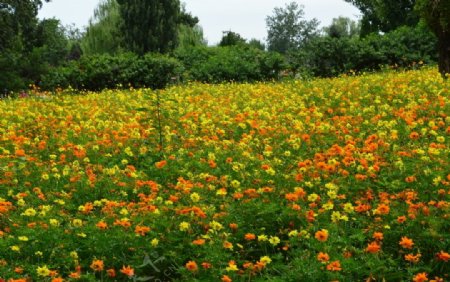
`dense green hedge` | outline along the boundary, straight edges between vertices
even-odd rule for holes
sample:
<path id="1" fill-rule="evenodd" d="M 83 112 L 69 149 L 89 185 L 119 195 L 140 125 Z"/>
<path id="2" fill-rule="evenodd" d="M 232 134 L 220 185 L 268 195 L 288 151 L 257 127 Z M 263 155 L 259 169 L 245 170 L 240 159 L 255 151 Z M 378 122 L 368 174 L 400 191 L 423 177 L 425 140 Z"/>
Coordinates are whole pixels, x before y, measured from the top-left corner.
<path id="1" fill-rule="evenodd" d="M 142 57 L 129 53 L 116 55 L 108 55 L 84 56 L 78 61 L 72 61 L 62 67 L 52 69 L 49 73 L 42 76 L 41 86 L 43 89 L 66 88 L 70 86 L 77 89 L 94 90 L 99 90 L 107 88 L 114 88 L 120 86 L 126 87 L 130 86 L 137 87 L 163 88 L 171 82 L 179 80 L 184 68 L 176 59 L 161 55 L 155 54 L 148 54 Z"/>
<path id="2" fill-rule="evenodd" d="M 186 70 L 185 77 L 190 80 L 212 83 L 216 83 L 228 81 L 242 82 L 247 81 L 259 81 L 277 79 L 284 68 L 284 60 L 282 56 L 276 53 L 266 52 L 250 46 L 240 45 L 216 47 L 206 47 L 202 46 L 179 50 L 175 53 L 175 57 L 183 64 Z"/>
<path id="3" fill-rule="evenodd" d="M 357 37 L 344 37 L 340 38 L 324 37 L 316 38 L 307 43 L 305 47 L 297 51 L 290 53 L 288 57 L 291 69 L 295 72 L 307 73 L 313 76 L 333 76 L 350 71 L 376 70 L 383 66 L 394 66 L 403 68 L 407 68 L 420 62 L 427 63 L 436 62 L 437 58 L 437 41 L 434 35 L 424 27 L 419 26 L 414 28 L 408 27 L 402 27 L 385 35 L 373 34 L 361 39 Z"/>

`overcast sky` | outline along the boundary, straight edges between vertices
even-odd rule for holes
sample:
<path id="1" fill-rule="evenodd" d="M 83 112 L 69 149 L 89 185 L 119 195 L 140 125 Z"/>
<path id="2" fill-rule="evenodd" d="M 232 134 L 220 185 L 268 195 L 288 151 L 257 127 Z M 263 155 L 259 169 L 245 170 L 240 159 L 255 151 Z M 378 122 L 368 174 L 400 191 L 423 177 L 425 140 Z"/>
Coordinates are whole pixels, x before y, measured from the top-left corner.
<path id="1" fill-rule="evenodd" d="M 186 9 L 199 18 L 200 24 L 203 28 L 205 37 L 210 45 L 218 43 L 222 36 L 222 32 L 230 30 L 238 33 L 246 39 L 254 38 L 264 40 L 267 35 L 265 20 L 267 16 L 272 14 L 275 7 L 282 7 L 293 0 L 185 0 L 181 2 L 186 3 Z M 94 9 L 100 1 L 98 0 L 53 0 L 49 3 L 45 3 L 39 14 L 39 18 L 50 18 L 54 17 L 61 20 L 64 25 L 73 24 L 80 28 L 85 27 L 88 23 L 89 19 L 93 14 Z M 305 17 L 307 19 L 317 18 L 321 22 L 321 26 L 326 26 L 330 24 L 333 18 L 340 16 L 345 16 L 356 20 L 360 14 L 356 8 L 343 0 L 297 0 L 298 3 L 304 5 Z"/>

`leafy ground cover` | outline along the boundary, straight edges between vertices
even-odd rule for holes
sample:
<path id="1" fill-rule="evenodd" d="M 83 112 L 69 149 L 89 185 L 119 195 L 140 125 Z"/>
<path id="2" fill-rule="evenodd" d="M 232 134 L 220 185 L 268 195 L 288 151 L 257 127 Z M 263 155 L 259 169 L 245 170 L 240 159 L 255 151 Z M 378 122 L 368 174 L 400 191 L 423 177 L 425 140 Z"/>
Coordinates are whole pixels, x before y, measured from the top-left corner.
<path id="1" fill-rule="evenodd" d="M 384 281 L 446 281 L 450 272 L 450 223 L 449 219 L 450 175 L 449 155 L 450 125 L 449 82 L 444 82 L 435 70 L 416 71 L 278 83 L 209 85 L 195 84 L 171 88 L 157 92 L 145 89 L 71 95 L 67 93 L 0 101 L 0 280 L 7 281 L 175 281 Z"/>

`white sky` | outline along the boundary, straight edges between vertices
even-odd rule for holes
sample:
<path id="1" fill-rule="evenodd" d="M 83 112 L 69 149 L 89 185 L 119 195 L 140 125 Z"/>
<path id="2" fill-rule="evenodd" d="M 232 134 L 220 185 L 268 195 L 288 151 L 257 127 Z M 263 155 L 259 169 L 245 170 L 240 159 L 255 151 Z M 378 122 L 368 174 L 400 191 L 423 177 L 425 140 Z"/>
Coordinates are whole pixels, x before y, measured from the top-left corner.
<path id="1" fill-rule="evenodd" d="M 283 7 L 292 0 L 190 0 L 182 0 L 186 5 L 186 9 L 200 20 L 199 24 L 203 27 L 204 35 L 210 45 L 218 43 L 222 36 L 222 32 L 230 30 L 238 33 L 246 39 L 256 38 L 262 40 L 266 39 L 267 33 L 265 20 L 268 15 L 272 15 L 274 7 Z M 61 20 L 62 24 L 67 25 L 72 23 L 81 28 L 85 27 L 95 8 L 100 0 L 53 0 L 49 3 L 45 3 L 39 14 L 39 18 L 50 18 L 54 17 Z M 345 16 L 356 20 L 360 14 L 358 10 L 350 4 L 342 0 L 296 0 L 297 3 L 304 5 L 305 17 L 307 19 L 317 18 L 321 22 L 321 26 L 326 26 L 330 24 L 333 18 L 340 16 Z"/>

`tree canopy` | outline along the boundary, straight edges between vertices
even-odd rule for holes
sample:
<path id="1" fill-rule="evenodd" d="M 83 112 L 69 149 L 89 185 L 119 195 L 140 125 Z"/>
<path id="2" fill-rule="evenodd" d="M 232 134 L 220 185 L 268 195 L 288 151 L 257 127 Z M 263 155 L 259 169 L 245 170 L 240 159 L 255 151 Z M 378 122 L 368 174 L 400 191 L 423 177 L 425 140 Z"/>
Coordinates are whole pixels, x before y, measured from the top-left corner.
<path id="1" fill-rule="evenodd" d="M 344 0 L 350 3 L 357 7 L 361 12 L 363 16 L 361 20 L 361 35 L 364 36 L 373 32 L 388 32 L 397 28 L 403 25 L 410 26 L 414 26 L 419 22 L 419 17 L 414 10 L 416 0 L 371 0 Z"/>
<path id="2" fill-rule="evenodd" d="M 180 11 L 180 4 L 179 0 L 154 0 L 150 1 L 146 0 L 118 0 L 120 13 L 123 22 L 121 25 L 121 31 L 124 37 L 124 43 L 128 50 L 135 52 L 138 54 L 144 54 L 148 52 L 155 52 L 166 53 L 175 48 L 177 44 L 177 29 L 179 21 Z"/>
<path id="3" fill-rule="evenodd" d="M 266 17 L 266 23 L 268 30 L 267 42 L 269 51 L 275 51 L 285 54 L 287 51 L 301 47 L 304 43 L 318 34 L 318 28 L 319 23 L 317 19 L 307 20 L 304 19 L 304 7 L 292 1 L 283 8 L 278 7 L 273 10 L 273 15 Z"/>

